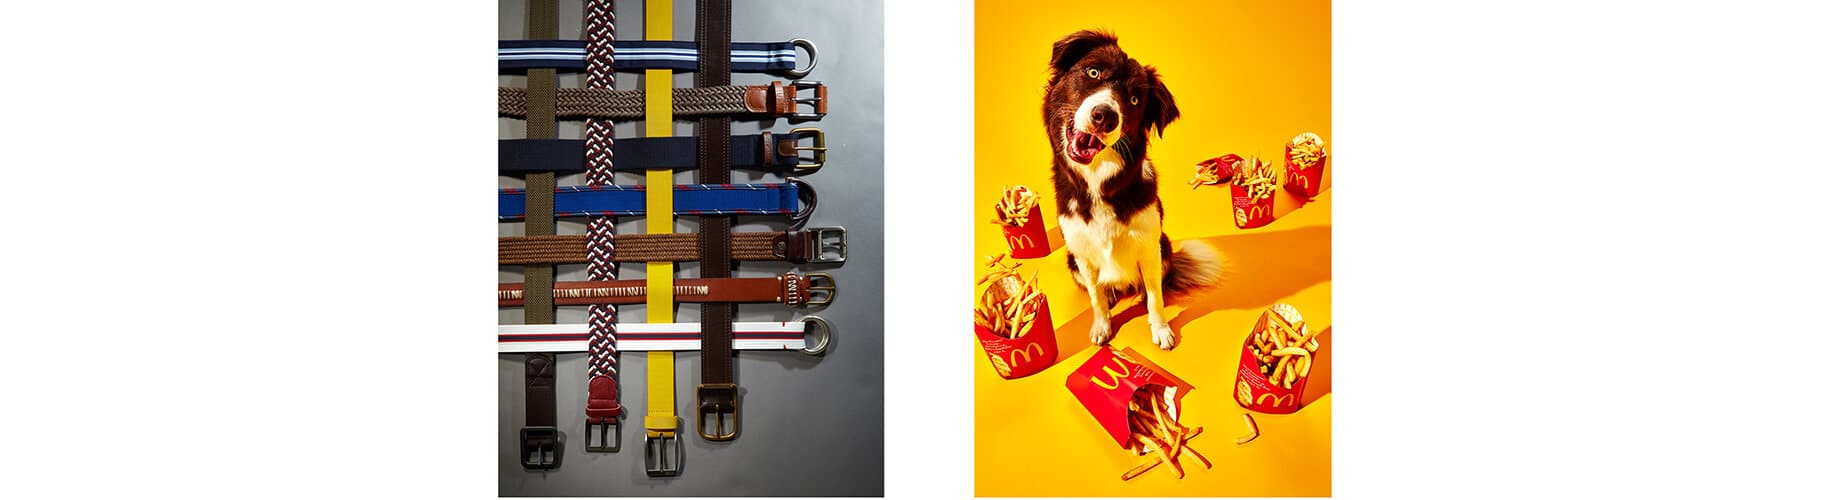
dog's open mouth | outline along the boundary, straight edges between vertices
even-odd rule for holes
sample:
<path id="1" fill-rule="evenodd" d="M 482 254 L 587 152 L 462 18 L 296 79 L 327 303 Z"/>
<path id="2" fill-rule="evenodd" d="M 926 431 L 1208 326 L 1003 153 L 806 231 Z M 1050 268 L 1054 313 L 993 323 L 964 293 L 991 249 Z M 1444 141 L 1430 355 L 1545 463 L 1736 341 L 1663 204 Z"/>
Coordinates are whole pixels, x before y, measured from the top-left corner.
<path id="1" fill-rule="evenodd" d="M 1067 149 L 1067 153 L 1070 159 L 1080 164 L 1090 164 L 1095 155 L 1102 151 L 1106 146 L 1103 142 L 1092 134 L 1076 131 L 1072 131 Z"/>

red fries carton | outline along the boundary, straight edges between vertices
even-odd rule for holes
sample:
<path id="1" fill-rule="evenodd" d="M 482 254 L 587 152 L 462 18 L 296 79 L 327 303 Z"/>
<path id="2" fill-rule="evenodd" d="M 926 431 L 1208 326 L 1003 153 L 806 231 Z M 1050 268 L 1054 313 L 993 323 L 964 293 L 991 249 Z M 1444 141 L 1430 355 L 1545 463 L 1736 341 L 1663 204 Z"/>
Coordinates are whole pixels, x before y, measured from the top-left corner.
<path id="1" fill-rule="evenodd" d="M 1010 249 L 1010 256 L 1016 258 L 1040 258 L 1045 257 L 1051 253 L 1051 249 L 1046 228 L 1044 227 L 1039 204 L 1030 208 L 1026 223 L 1020 226 L 999 225 L 1002 229 Z"/>
<path id="2" fill-rule="evenodd" d="M 1321 149 L 1321 139 L 1313 134 L 1305 133 L 1296 137 L 1292 142 L 1285 145 L 1285 167 L 1284 188 L 1304 199 L 1311 199 L 1322 191 L 1321 183 L 1323 171 L 1328 159 L 1328 155 L 1325 149 Z M 1298 140 L 1317 149 L 1318 156 L 1312 165 L 1302 167 L 1294 158 L 1294 149 L 1298 147 Z"/>
<path id="3" fill-rule="evenodd" d="M 1004 379 L 1020 378 L 1042 371 L 1055 363 L 1057 356 L 1057 347 L 1046 295 L 1042 296 L 1035 320 L 1029 331 L 1020 338 L 1007 338 L 975 323 L 975 333 L 992 365 Z"/>
<path id="4" fill-rule="evenodd" d="M 1298 316 L 1287 322 L 1275 311 L 1276 307 L 1288 307 L 1280 305 L 1264 312 L 1254 326 L 1252 335 L 1248 335 L 1241 348 L 1241 356 L 1238 363 L 1234 399 L 1244 409 L 1270 414 L 1286 414 L 1296 412 L 1317 397 L 1305 397 L 1305 391 L 1310 388 L 1312 380 L 1323 379 L 1323 388 L 1318 396 L 1327 392 L 1325 379 L 1329 377 L 1327 330 L 1312 335 L 1313 343 L 1303 343 L 1315 346 L 1304 363 L 1310 364 L 1308 375 L 1297 375 L 1289 387 L 1285 387 L 1280 372 L 1273 370 L 1270 376 L 1265 375 L 1265 369 L 1274 366 L 1266 364 L 1254 350 L 1255 336 L 1275 324 L 1286 329 L 1295 328 L 1307 333 L 1307 327 Z"/>
<path id="5" fill-rule="evenodd" d="M 1109 347 L 1102 346 L 1087 361 L 1068 376 L 1066 386 L 1121 447 L 1129 447 L 1131 432 L 1127 413 L 1130 401 L 1138 390 L 1150 385 L 1163 385 L 1170 389 L 1171 396 L 1178 406 L 1182 397 L 1192 390 L 1193 386 L 1163 370 L 1129 348 L 1117 353 Z"/>
<path id="6" fill-rule="evenodd" d="M 1277 196 L 1266 196 L 1255 200 L 1249 196 L 1246 188 L 1235 184 L 1229 184 L 1233 198 L 1234 214 L 1234 221 L 1239 229 L 1251 229 L 1261 227 L 1275 220 L 1274 203 Z"/>

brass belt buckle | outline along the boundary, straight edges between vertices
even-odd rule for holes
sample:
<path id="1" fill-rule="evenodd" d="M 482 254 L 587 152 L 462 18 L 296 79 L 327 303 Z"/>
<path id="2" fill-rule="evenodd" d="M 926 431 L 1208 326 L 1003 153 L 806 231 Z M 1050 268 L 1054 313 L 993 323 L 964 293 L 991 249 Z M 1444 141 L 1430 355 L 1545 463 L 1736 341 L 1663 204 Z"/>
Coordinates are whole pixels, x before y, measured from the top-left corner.
<path id="1" fill-rule="evenodd" d="M 830 303 L 836 293 L 837 287 L 836 280 L 828 273 L 805 273 L 808 285 L 807 290 L 808 297 L 804 305 L 825 305 Z M 814 292 L 827 292 L 822 294 Z"/>
<path id="2" fill-rule="evenodd" d="M 520 460 L 523 467 L 529 470 L 551 470 L 559 468 L 563 457 L 561 436 L 556 427 L 548 426 L 531 426 L 520 429 Z"/>
<path id="3" fill-rule="evenodd" d="M 713 383 L 711 384 L 698 384 L 697 391 L 698 420 L 697 431 L 702 438 L 711 441 L 729 441 L 736 437 L 740 425 L 736 383 Z M 715 391 L 728 392 L 730 404 L 728 409 L 714 403 L 709 405 L 706 399 L 707 394 Z M 712 432 L 707 432 L 706 415 L 713 415 L 713 425 Z M 725 432 L 724 416 L 729 414 L 731 423 L 729 433 Z"/>
<path id="4" fill-rule="evenodd" d="M 595 422 L 587 421 L 585 427 L 585 435 L 587 440 L 586 451 L 594 453 L 614 453 L 620 451 L 621 440 L 620 433 L 620 419 L 612 417 L 599 420 Z M 593 428 L 598 430 L 597 439 L 593 439 Z"/>
<path id="5" fill-rule="evenodd" d="M 799 151 L 812 151 L 814 154 L 811 163 L 797 163 L 794 168 L 796 174 L 809 174 L 822 168 L 827 158 L 825 136 L 822 129 L 807 127 L 791 129 L 789 135 L 795 140 L 789 143 L 797 160 L 807 160 L 799 156 Z M 811 137 L 813 145 L 804 147 L 799 145 L 799 140 L 804 136 Z"/>
<path id="6" fill-rule="evenodd" d="M 804 319 L 806 330 L 813 333 L 818 342 L 810 347 L 803 347 L 800 352 L 812 356 L 823 356 L 831 343 L 832 328 L 829 322 L 818 316 L 808 315 Z"/>
<path id="7" fill-rule="evenodd" d="M 826 113 L 825 99 L 826 95 L 826 88 L 821 81 L 805 81 L 797 80 L 789 83 L 794 89 L 795 111 L 789 115 L 790 121 L 801 121 L 820 120 Z M 812 97 L 800 97 L 801 90 L 810 89 L 814 91 Z M 800 112 L 801 105 L 812 106 L 813 112 Z"/>
<path id="8" fill-rule="evenodd" d="M 805 38 L 795 38 L 789 41 L 793 46 L 797 46 L 806 50 L 808 54 L 810 62 L 805 69 L 791 69 L 784 72 L 784 76 L 795 79 L 802 78 L 811 72 L 817 65 L 818 58 L 817 54 L 817 50 L 813 42 Z"/>
<path id="9" fill-rule="evenodd" d="M 797 198 L 805 202 L 800 210 L 791 215 L 789 220 L 791 229 L 797 230 L 805 226 L 817 206 L 817 194 L 811 185 L 796 177 L 787 177 L 786 182 L 797 186 Z"/>
<path id="10" fill-rule="evenodd" d="M 803 231 L 812 233 L 814 250 L 813 255 L 807 262 L 812 263 L 844 263 L 847 258 L 847 234 L 845 228 L 841 226 L 807 228 Z M 828 249 L 836 249 L 836 257 L 828 258 Z M 836 242 L 828 243 L 830 235 L 836 235 Z"/>
<path id="11" fill-rule="evenodd" d="M 677 434 L 658 437 L 649 436 L 644 432 L 644 464 L 646 474 L 650 477 L 670 477 L 679 475 L 684 450 L 682 441 L 678 438 Z M 674 449 L 672 459 L 668 457 L 668 441 L 672 441 Z"/>

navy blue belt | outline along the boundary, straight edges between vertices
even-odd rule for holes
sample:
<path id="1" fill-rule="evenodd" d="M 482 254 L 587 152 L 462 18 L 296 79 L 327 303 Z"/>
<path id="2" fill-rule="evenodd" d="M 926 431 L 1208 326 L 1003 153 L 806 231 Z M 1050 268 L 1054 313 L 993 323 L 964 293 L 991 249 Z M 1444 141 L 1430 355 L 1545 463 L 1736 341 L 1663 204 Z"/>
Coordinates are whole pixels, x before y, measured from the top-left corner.
<path id="1" fill-rule="evenodd" d="M 817 196 L 809 185 L 797 178 L 790 178 L 784 183 L 740 184 L 690 184 L 673 186 L 675 215 L 759 215 L 790 214 L 791 227 L 800 228 L 817 205 Z M 597 185 L 592 186 L 564 186 L 554 189 L 555 217 L 645 215 L 646 185 Z M 503 221 L 521 220 L 525 215 L 525 191 L 521 189 L 501 189 L 499 193 L 498 220 Z M 805 206 L 800 203 L 803 197 L 807 200 Z"/>
<path id="2" fill-rule="evenodd" d="M 731 44 L 731 71 L 745 73 L 775 73 L 797 79 L 808 74 L 817 64 L 817 50 L 811 41 L 800 37 L 786 42 L 735 42 Z M 550 68 L 560 70 L 583 71 L 585 67 L 585 42 L 576 40 L 500 40 L 498 47 L 499 72 L 517 72 L 535 68 Z M 620 72 L 639 72 L 651 69 L 664 69 L 689 72 L 698 70 L 698 50 L 696 41 L 616 40 L 614 44 L 614 70 Z M 810 62 L 805 69 L 796 69 L 796 46 L 806 49 Z"/>
<path id="3" fill-rule="evenodd" d="M 775 134 L 766 131 L 758 135 L 731 136 L 729 156 L 730 167 L 736 169 L 790 171 L 798 175 L 810 174 L 822 167 L 826 158 L 825 137 L 822 130 L 815 128 L 797 128 L 786 134 Z M 498 141 L 499 172 L 504 174 L 534 172 L 574 173 L 584 171 L 584 141 L 569 139 L 506 139 Z M 653 169 L 692 170 L 699 168 L 697 139 L 693 137 L 651 137 L 647 138 L 624 138 L 616 140 L 612 151 L 617 165 L 626 170 Z M 802 145 L 800 141 L 811 139 L 811 145 Z"/>

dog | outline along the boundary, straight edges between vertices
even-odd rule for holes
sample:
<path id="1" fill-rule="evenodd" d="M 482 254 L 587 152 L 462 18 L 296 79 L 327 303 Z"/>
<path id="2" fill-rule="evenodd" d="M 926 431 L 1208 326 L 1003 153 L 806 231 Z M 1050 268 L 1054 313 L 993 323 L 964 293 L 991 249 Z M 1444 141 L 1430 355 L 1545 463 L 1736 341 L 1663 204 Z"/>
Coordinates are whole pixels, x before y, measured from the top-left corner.
<path id="1" fill-rule="evenodd" d="M 1219 253 L 1204 241 L 1188 240 L 1173 252 L 1170 239 L 1161 231 L 1164 213 L 1152 164 L 1147 157 L 1149 133 L 1154 130 L 1161 139 L 1164 128 L 1180 116 L 1173 96 L 1153 67 L 1141 64 L 1119 48 L 1115 34 L 1081 30 L 1054 43 L 1042 108 L 1043 120 L 1051 141 L 1057 216 L 1066 248 L 1068 266 L 1078 284 L 1090 294 L 1094 314 L 1089 336 L 1095 345 L 1104 345 L 1112 336 L 1110 307 L 1120 298 L 1144 291 L 1153 343 L 1165 350 L 1173 348 L 1178 340 L 1163 315 L 1164 293 L 1185 291 L 1214 284 L 1220 275 Z"/>

